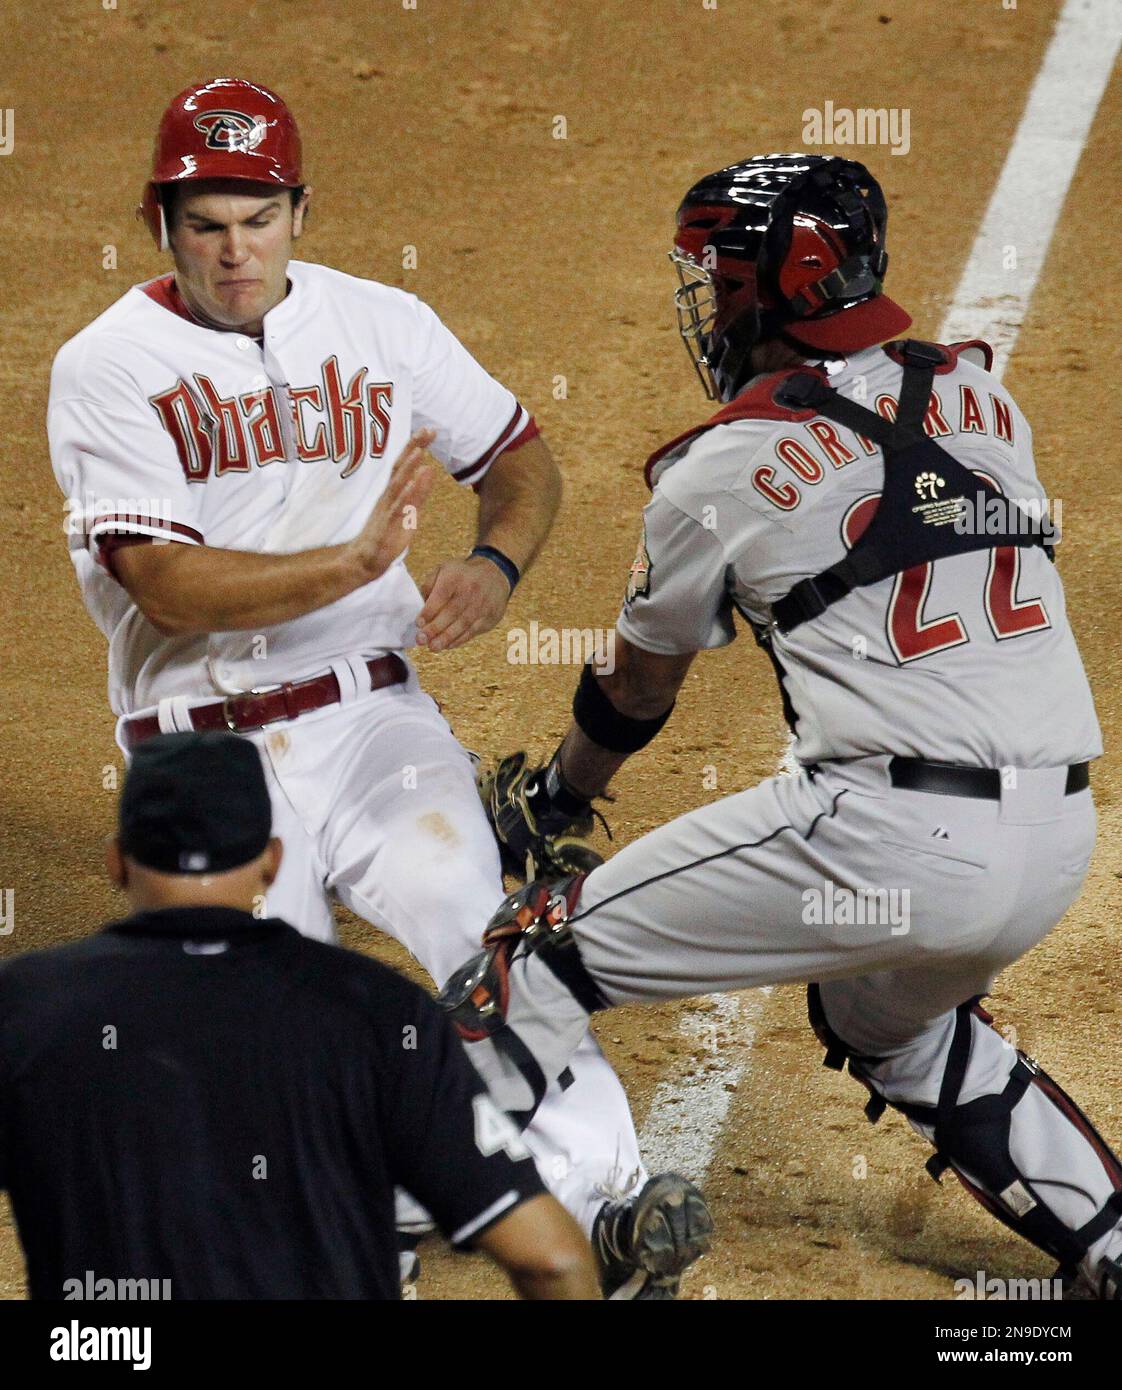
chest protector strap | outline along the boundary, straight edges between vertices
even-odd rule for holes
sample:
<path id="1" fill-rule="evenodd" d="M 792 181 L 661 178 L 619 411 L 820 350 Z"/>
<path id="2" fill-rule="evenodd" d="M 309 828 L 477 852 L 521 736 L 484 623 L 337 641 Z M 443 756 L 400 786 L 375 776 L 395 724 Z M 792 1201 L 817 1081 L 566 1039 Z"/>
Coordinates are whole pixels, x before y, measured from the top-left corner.
<path id="1" fill-rule="evenodd" d="M 935 367 L 945 360 L 938 345 L 908 340 L 900 348 L 905 364 L 896 421 L 892 422 L 839 393 L 815 374 L 799 372 L 783 380 L 774 397 L 785 408 L 814 409 L 817 413 L 876 442 L 884 453 L 883 491 L 872 520 L 845 557 L 813 577 L 803 579 L 771 607 L 774 625 L 783 634 L 820 614 L 855 588 L 870 585 L 920 564 L 971 551 L 1008 546 L 1042 545 L 1051 559 L 1053 549 L 1046 542 L 1047 519 L 1023 514 L 1015 531 L 991 532 L 976 508 L 973 525 L 960 531 L 954 524 L 958 514 L 980 494 L 999 498 L 1000 491 L 965 467 L 924 433 L 924 422 L 929 406 Z"/>

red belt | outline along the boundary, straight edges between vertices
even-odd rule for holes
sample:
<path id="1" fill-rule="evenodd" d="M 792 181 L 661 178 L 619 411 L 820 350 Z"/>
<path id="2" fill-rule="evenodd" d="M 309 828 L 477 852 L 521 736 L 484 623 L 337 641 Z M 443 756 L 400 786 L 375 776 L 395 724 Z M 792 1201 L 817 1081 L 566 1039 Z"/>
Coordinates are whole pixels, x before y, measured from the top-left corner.
<path id="1" fill-rule="evenodd" d="M 196 705 L 188 711 L 192 728 L 197 731 L 213 731 L 250 732 L 276 722 L 294 719 L 301 715 L 341 701 L 339 681 L 333 672 L 316 677 L 293 683 L 285 683 L 276 689 L 262 693 L 251 692 L 230 696 L 221 701 Z M 404 682 L 409 674 L 405 662 L 394 653 L 366 661 L 372 690 Z M 162 732 L 156 715 L 127 718 L 122 726 L 122 737 L 129 752 L 140 743 Z"/>

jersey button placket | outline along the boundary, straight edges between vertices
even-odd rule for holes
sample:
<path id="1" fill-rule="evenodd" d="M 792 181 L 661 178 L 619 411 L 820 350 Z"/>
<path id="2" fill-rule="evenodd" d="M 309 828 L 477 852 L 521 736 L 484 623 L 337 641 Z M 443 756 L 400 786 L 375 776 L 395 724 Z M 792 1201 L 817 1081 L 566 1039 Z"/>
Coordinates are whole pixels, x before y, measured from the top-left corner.
<path id="1" fill-rule="evenodd" d="M 286 462 L 297 462 L 299 458 L 296 436 L 295 404 L 291 395 L 289 374 L 271 346 L 276 341 L 275 334 L 266 337 L 263 349 L 263 365 L 272 386 L 278 397 L 279 415 L 286 453 Z"/>

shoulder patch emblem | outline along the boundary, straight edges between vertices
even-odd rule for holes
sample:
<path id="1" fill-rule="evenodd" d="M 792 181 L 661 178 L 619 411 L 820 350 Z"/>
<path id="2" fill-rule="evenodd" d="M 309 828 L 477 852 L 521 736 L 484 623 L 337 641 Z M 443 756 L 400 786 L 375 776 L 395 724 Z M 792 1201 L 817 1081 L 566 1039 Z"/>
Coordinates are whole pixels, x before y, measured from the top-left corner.
<path id="1" fill-rule="evenodd" d="M 635 557 L 629 569 L 629 578 L 626 590 L 626 601 L 630 604 L 636 597 L 648 595 L 650 585 L 651 567 L 644 526 L 639 542 Z"/>

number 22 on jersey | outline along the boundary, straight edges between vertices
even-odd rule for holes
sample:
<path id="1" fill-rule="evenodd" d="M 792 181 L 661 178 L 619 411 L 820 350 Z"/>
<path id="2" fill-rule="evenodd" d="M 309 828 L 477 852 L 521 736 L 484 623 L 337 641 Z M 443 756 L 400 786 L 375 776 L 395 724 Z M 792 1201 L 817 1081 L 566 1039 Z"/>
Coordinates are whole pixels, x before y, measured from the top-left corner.
<path id="1" fill-rule="evenodd" d="M 926 617 L 924 611 L 933 576 L 935 561 L 926 561 L 896 575 L 886 617 L 886 635 L 896 658 L 902 665 L 969 642 L 970 636 L 958 612 L 935 618 Z M 1051 623 L 1041 599 L 1018 599 L 1016 593 L 1021 567 L 1020 546 L 1002 546 L 991 549 L 984 591 L 986 613 L 992 633 L 998 641 L 1049 628 Z M 842 521 L 842 536 L 847 548 L 851 548 L 872 520 L 881 496 L 878 492 L 862 498 L 851 506 Z M 988 475 L 980 474 L 986 481 L 998 486 Z"/>

